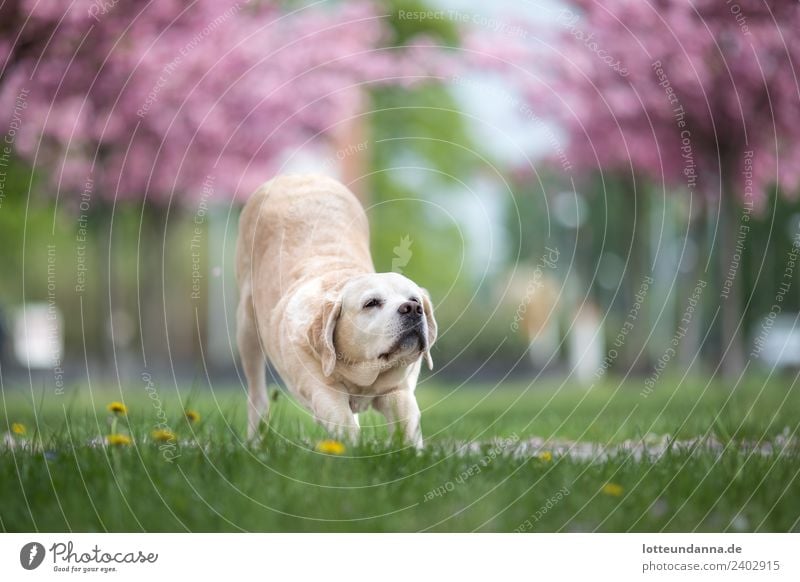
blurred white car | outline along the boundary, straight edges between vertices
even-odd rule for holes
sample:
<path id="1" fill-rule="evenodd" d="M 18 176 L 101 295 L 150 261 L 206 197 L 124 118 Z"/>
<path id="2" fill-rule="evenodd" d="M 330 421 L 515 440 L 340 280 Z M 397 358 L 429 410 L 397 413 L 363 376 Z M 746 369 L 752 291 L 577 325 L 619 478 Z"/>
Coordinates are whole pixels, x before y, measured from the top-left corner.
<path id="1" fill-rule="evenodd" d="M 765 365 L 779 368 L 800 367 L 800 321 L 797 314 L 783 314 L 773 317 L 767 316 L 762 321 L 753 338 L 751 356 L 759 357 Z"/>

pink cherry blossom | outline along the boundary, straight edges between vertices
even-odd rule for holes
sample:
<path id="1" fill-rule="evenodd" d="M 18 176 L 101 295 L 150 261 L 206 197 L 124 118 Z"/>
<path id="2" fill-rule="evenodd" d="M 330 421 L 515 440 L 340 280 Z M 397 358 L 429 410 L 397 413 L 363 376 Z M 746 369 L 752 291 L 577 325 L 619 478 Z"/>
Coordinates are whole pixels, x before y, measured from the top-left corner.
<path id="1" fill-rule="evenodd" d="M 786 193 L 794 193 L 800 185 L 800 86 L 798 82 L 800 6 L 792 1 L 738 0 L 732 3 L 713 0 L 573 0 L 549 30 L 536 30 L 536 39 L 491 39 L 484 32 L 471 39 L 470 45 L 481 54 L 481 62 L 505 71 L 510 81 L 520 85 L 535 113 L 558 121 L 570 137 L 569 156 L 579 169 L 617 169 L 644 174 L 673 186 L 689 188 L 706 197 L 718 196 L 720 177 L 741 172 L 746 152 L 752 152 L 756 206 L 772 184 L 780 184 Z M 688 134 L 699 179 L 694 187 L 686 180 L 687 162 L 681 147 Z M 741 179 L 723 194 L 742 198 Z"/>
<path id="2" fill-rule="evenodd" d="M 52 178 L 54 193 L 65 197 L 81 189 L 90 177 L 98 194 L 111 199 L 146 199 L 152 201 L 199 196 L 205 178 L 213 174 L 216 190 L 228 197 L 245 196 L 277 170 L 287 151 L 322 140 L 358 111 L 362 93 L 377 84 L 404 83 L 429 75 L 432 67 L 413 50 L 387 46 L 387 18 L 375 4 L 361 0 L 313 5 L 292 10 L 277 2 L 159 0 L 148 3 L 78 0 L 71 3 L 29 0 L 13 0 L 0 7 L 0 123 L 7 123 L 20 90 L 28 91 L 24 119 L 14 144 L 18 153 Z M 436 49 L 419 49 L 429 54 Z"/>

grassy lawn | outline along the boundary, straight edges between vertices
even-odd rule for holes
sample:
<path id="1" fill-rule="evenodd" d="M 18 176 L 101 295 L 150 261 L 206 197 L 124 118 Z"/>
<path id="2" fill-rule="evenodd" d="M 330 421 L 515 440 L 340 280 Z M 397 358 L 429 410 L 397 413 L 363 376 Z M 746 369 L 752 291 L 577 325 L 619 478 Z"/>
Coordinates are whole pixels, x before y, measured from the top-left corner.
<path id="1" fill-rule="evenodd" d="M 521 384 L 450 386 L 423 383 L 418 390 L 427 445 L 420 454 L 388 443 L 379 416 L 362 415 L 363 442 L 339 455 L 318 453 L 313 446 L 326 437 L 291 399 L 282 394 L 273 403 L 271 429 L 262 446 L 246 446 L 241 438 L 245 423 L 244 395 L 240 389 L 175 391 L 163 387 L 152 400 L 141 385 L 125 386 L 125 392 L 68 389 L 65 397 L 46 396 L 6 386 L 0 406 L 0 434 L 10 430 L 12 422 L 25 425 L 26 435 L 12 437 L 17 446 L 0 445 L 0 531 L 85 531 L 513 531 L 791 531 L 800 530 L 800 450 L 796 447 L 781 454 L 747 453 L 741 443 L 772 442 L 778 435 L 800 435 L 800 389 L 790 381 L 752 379 L 738 387 L 663 379 L 653 393 L 643 398 L 639 381 L 605 384 L 590 391 L 545 381 L 530 389 Z M 601 459 L 580 459 L 564 454 L 513 455 L 513 441 L 535 437 L 613 444 L 651 434 L 669 434 L 680 440 L 709 434 L 728 446 L 724 451 L 672 449 L 659 459 L 638 459 L 623 451 Z M 129 415 L 118 418 L 116 432 L 132 436 L 133 444 L 114 447 L 90 446 L 111 431 L 108 402 L 124 399 Z M 178 440 L 170 463 L 150 435 L 157 422 L 160 409 Z M 183 417 L 185 407 L 199 412 L 201 419 L 192 424 Z M 469 452 L 454 452 L 465 441 L 481 443 Z"/>

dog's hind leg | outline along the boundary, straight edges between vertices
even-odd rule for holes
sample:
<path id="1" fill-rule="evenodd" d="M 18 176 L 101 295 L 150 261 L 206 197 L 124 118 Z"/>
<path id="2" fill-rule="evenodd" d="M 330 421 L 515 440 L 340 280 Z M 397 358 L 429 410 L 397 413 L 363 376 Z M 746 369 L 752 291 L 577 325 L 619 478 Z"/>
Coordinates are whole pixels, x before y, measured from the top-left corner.
<path id="1" fill-rule="evenodd" d="M 254 310 L 252 296 L 248 288 L 242 290 L 237 311 L 237 341 L 241 362 L 248 386 L 248 438 L 253 439 L 258 438 L 261 421 L 267 421 L 268 415 L 269 402 L 267 393 L 265 360 L 258 332 L 257 322 Z"/>

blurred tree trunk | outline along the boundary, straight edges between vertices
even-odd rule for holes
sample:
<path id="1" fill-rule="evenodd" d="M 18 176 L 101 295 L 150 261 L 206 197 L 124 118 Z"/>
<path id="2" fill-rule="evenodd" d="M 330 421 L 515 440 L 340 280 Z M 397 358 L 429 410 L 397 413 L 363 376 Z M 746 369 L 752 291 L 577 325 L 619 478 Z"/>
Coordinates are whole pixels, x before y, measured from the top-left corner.
<path id="1" fill-rule="evenodd" d="M 678 295 L 682 301 L 691 296 L 695 286 L 700 280 L 708 280 L 707 267 L 707 256 L 702 255 L 708 244 L 707 227 L 708 209 L 694 199 L 692 203 L 692 208 L 687 217 L 688 226 L 687 231 L 688 244 L 694 244 L 694 256 L 690 271 L 691 279 L 681 284 L 679 278 Z M 678 348 L 678 358 L 683 370 L 688 370 L 690 366 L 698 366 L 704 363 L 697 355 L 703 347 L 703 329 L 710 324 L 715 305 L 710 302 L 708 293 L 698 301 L 698 308 L 695 314 L 694 319 Z"/>
<path id="2" fill-rule="evenodd" d="M 358 95 L 356 111 L 352 117 L 341 124 L 333 136 L 333 146 L 335 150 L 335 155 L 340 165 L 339 170 L 342 182 L 358 197 L 365 209 L 370 201 L 366 189 L 369 181 L 365 179 L 369 165 L 369 156 L 370 148 L 366 119 L 363 115 L 368 103 L 368 96 L 360 91 Z"/>
<path id="3" fill-rule="evenodd" d="M 634 176 L 627 183 L 629 197 L 634 200 L 634 230 L 632 234 L 632 245 L 626 287 L 629 295 L 626 310 L 623 314 L 625 318 L 637 300 L 636 295 L 639 291 L 646 276 L 652 276 L 650 250 L 650 238 L 649 218 L 650 206 L 649 201 L 650 192 L 642 179 L 638 176 Z M 624 364 L 625 372 L 632 371 L 644 372 L 648 367 L 649 360 L 647 349 L 642 349 L 646 344 L 649 330 L 648 313 L 646 306 L 649 297 L 645 296 L 633 326 L 626 341 L 625 358 Z"/>
<path id="4" fill-rule="evenodd" d="M 741 265 L 741 252 L 738 265 L 733 262 L 739 233 L 738 211 L 740 207 L 738 193 L 733 176 L 738 174 L 736 167 L 729 156 L 724 158 L 720 168 L 722 176 L 720 180 L 722 201 L 720 205 L 719 224 L 718 280 L 716 288 L 720 290 L 718 298 L 720 308 L 719 317 L 718 356 L 717 361 L 722 376 L 727 379 L 736 379 L 744 368 L 744 343 L 742 327 L 743 323 L 743 301 Z M 722 294 L 723 284 L 729 285 L 727 296 Z"/>
<path id="5" fill-rule="evenodd" d="M 136 310 L 139 320 L 143 364 L 150 369 L 154 364 L 162 364 L 168 361 L 169 354 L 167 342 L 166 309 L 164 298 L 164 281 L 163 272 L 166 258 L 165 239 L 168 212 L 166 208 L 146 201 L 142 207 L 138 240 L 139 258 L 137 264 L 136 283 L 138 303 Z"/>
<path id="6" fill-rule="evenodd" d="M 110 292 L 112 285 L 112 269 L 110 269 L 111 254 L 111 206 L 102 199 L 98 199 L 93 205 L 88 218 L 88 229 L 94 228 L 96 235 L 94 247 L 94 266 L 96 270 L 93 277 L 90 268 L 86 275 L 86 291 L 83 295 L 82 327 L 84 331 L 84 343 L 87 349 L 95 358 L 87 357 L 89 361 L 95 360 L 95 364 L 101 373 L 111 373 L 112 351 L 109 339 L 109 316 L 111 311 Z"/>

